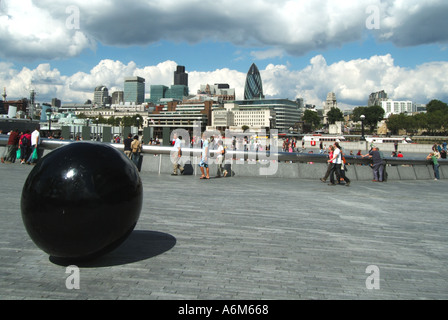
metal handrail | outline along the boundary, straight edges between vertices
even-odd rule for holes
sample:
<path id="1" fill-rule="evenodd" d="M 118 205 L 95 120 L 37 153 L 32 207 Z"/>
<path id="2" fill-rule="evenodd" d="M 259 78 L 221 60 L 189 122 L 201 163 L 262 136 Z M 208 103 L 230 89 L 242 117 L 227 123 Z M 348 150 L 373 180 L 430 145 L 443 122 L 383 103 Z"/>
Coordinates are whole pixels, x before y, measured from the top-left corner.
<path id="1" fill-rule="evenodd" d="M 269 151 L 255 152 L 251 151 L 233 150 L 227 148 L 225 156 L 226 160 L 238 160 L 242 159 L 247 160 L 274 160 L 282 162 L 317 163 L 326 163 L 328 159 L 328 154 L 293 153 Z M 406 158 L 384 157 L 385 164 L 394 165 L 426 165 L 430 164 L 426 157 L 422 158 Z M 142 149 L 142 154 L 156 154 L 169 155 L 174 151 L 173 147 L 169 147 L 148 145 L 144 145 Z M 66 140 L 42 139 L 41 145 L 44 149 L 53 150 L 71 143 L 75 143 L 77 141 Z M 367 165 L 373 162 L 370 159 L 357 156 L 345 155 L 347 162 L 351 164 L 363 164 Z M 199 157 L 202 151 L 200 148 L 182 148 L 183 156 Z M 96 142 L 109 145 L 121 151 L 125 150 L 123 144 Z M 0 146 L 6 146 L 8 141 L 8 135 L 0 135 Z M 448 165 L 448 159 L 439 159 L 439 165 Z M 210 150 L 210 156 L 215 157 L 215 150 Z"/>

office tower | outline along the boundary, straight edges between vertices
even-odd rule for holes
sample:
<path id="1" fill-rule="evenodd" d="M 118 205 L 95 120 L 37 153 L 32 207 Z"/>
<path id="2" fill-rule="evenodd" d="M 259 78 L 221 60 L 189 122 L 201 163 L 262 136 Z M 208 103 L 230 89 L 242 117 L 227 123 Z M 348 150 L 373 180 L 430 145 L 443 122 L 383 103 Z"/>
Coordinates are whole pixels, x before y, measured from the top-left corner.
<path id="1" fill-rule="evenodd" d="M 94 99 L 93 101 L 95 105 L 100 106 L 100 107 L 105 105 L 107 102 L 109 95 L 107 87 L 103 86 L 99 86 L 95 88 L 94 95 Z"/>
<path id="2" fill-rule="evenodd" d="M 61 100 L 56 98 L 53 98 L 52 101 L 52 107 L 59 108 L 61 107 Z"/>
<path id="3" fill-rule="evenodd" d="M 328 119 L 327 115 L 329 111 L 333 108 L 337 108 L 338 106 L 335 93 L 331 92 L 329 93 L 328 93 L 326 101 L 324 104 L 323 117 L 324 115 L 324 124 L 328 124 Z"/>
<path id="4" fill-rule="evenodd" d="M 122 91 L 116 91 L 112 93 L 111 102 L 113 104 L 120 104 L 124 103 L 124 92 Z"/>
<path id="5" fill-rule="evenodd" d="M 174 73 L 174 85 L 182 85 L 188 87 L 188 75 L 189 74 L 185 73 L 185 67 L 183 66 L 177 66 L 177 68 L 175 72 Z"/>
<path id="6" fill-rule="evenodd" d="M 126 104 L 126 102 L 138 104 L 142 104 L 144 102 L 145 98 L 145 79 L 136 76 L 134 77 L 129 77 L 125 78 L 124 87 L 124 101 Z"/>
<path id="7" fill-rule="evenodd" d="M 249 70 L 247 74 L 244 93 L 244 99 L 247 100 L 260 99 L 264 99 L 263 91 L 262 82 L 261 76 L 257 67 L 254 62 Z"/>
<path id="8" fill-rule="evenodd" d="M 386 94 L 384 90 L 381 91 L 372 93 L 373 94 L 370 94 L 368 102 L 368 107 L 375 106 L 382 106 L 382 102 L 388 100 L 388 97 L 387 92 Z"/>

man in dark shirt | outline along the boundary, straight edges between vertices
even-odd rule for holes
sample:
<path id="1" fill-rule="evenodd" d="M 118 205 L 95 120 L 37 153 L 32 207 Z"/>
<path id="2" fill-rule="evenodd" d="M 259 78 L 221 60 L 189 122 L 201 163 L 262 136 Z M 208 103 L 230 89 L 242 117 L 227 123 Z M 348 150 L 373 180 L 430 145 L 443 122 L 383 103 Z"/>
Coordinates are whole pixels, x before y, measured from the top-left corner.
<path id="1" fill-rule="evenodd" d="M 129 134 L 127 138 L 124 141 L 124 152 L 129 159 L 131 159 L 132 154 L 131 145 L 132 141 L 133 143 L 132 134 Z"/>
<path id="2" fill-rule="evenodd" d="M 383 182 L 384 164 L 383 159 L 380 152 L 378 148 L 374 146 L 371 151 L 367 154 L 366 155 L 362 155 L 363 158 L 368 157 L 372 159 L 373 163 L 372 167 L 373 173 L 373 180 L 371 181 L 378 182 Z"/>

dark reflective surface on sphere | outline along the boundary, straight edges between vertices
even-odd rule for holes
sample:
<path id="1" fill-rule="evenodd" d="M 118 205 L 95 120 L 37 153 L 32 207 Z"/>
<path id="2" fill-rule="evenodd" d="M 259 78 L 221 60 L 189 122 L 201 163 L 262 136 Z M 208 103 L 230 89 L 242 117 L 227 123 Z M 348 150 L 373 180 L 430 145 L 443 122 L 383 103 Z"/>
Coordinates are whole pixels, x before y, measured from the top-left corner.
<path id="1" fill-rule="evenodd" d="M 139 218 L 143 199 L 143 188 L 137 168 L 123 153 L 110 146 L 97 143 L 82 142 L 71 144 L 58 149 L 41 159 L 28 176 L 22 191 L 21 204 L 22 216 L 27 232 L 38 247 L 53 257 L 71 260 L 89 260 L 107 253 L 119 246 L 133 230 Z"/>

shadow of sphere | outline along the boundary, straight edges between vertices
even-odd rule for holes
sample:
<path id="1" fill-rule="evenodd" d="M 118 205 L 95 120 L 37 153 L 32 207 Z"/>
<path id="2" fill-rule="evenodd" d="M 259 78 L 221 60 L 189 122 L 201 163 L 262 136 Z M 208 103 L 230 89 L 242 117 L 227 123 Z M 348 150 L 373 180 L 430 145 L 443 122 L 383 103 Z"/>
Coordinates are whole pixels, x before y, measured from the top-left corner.
<path id="1" fill-rule="evenodd" d="M 94 268 L 115 266 L 128 264 L 146 260 L 164 253 L 172 249 L 176 243 L 176 238 L 168 234 L 154 231 L 134 230 L 125 242 L 115 250 L 106 255 L 101 256 L 96 259 L 83 262 L 81 261 L 76 265 L 81 268 Z M 50 257 L 49 259 L 52 263 L 63 266 L 69 266 L 72 262 L 54 257 Z"/>

